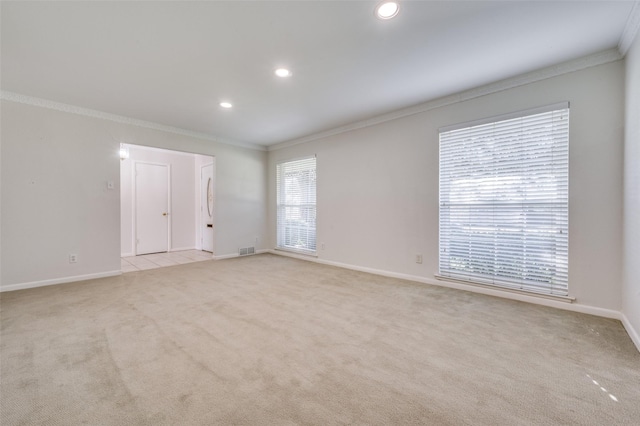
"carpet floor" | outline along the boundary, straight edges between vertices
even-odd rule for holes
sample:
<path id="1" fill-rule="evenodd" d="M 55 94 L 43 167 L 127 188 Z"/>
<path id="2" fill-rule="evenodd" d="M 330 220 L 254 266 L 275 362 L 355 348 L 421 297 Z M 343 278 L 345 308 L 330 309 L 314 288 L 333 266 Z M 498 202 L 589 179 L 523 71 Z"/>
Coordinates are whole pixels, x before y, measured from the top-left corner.
<path id="1" fill-rule="evenodd" d="M 1 294 L 0 389 L 1 425 L 294 425 L 381 424 L 482 425 L 640 425 L 640 355 L 618 321 L 487 296 L 368 274 L 267 254 L 219 261 L 209 261 L 125 274 L 121 276 L 6 293 Z"/>

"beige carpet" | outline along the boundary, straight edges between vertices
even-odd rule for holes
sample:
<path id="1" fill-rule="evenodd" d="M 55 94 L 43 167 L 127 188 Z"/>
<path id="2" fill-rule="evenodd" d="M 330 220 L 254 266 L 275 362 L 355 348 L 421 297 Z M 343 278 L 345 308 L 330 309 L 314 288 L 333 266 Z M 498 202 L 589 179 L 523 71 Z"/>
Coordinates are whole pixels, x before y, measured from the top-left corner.
<path id="1" fill-rule="evenodd" d="M 118 277 L 5 293 L 1 297 L 1 425 L 177 425 L 250 424 L 256 425 L 331 424 L 528 425 L 537 424 L 640 425 L 640 356 L 618 321 L 605 319 L 459 291 L 360 273 L 268 254 L 221 261 L 210 261 L 133 273 Z"/>

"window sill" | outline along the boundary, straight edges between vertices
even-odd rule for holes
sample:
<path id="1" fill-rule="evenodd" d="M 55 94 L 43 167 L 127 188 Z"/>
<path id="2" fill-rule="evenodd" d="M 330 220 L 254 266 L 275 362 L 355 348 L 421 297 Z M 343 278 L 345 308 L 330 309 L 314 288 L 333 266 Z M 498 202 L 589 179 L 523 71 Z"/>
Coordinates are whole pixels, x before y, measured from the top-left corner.
<path id="1" fill-rule="evenodd" d="M 536 297 L 568 303 L 572 303 L 576 300 L 574 297 L 548 294 L 531 291 L 515 289 L 487 283 L 482 283 L 443 276 L 435 273 L 434 276 L 437 280 L 467 285 L 476 287 L 485 288 L 523 295 Z"/>
<path id="2" fill-rule="evenodd" d="M 305 251 L 279 247 L 277 247 L 273 250 L 299 255 L 317 258 L 317 252 Z"/>

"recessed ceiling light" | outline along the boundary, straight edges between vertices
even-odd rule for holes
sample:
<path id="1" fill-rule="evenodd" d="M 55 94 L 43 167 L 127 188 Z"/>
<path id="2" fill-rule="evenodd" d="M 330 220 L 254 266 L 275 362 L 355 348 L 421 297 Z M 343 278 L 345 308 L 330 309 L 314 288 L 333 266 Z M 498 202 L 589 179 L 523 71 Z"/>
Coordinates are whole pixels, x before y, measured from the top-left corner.
<path id="1" fill-rule="evenodd" d="M 275 74 L 279 77 L 286 78 L 284 77 L 288 77 L 292 75 L 291 71 L 285 68 L 279 68 L 275 70 Z"/>
<path id="2" fill-rule="evenodd" d="M 232 104 L 228 102 L 221 102 L 219 105 L 224 108 L 228 108 L 227 109 L 232 107 Z"/>
<path id="3" fill-rule="evenodd" d="M 394 17 L 398 14 L 399 8 L 399 4 L 394 1 L 383 1 L 376 7 L 375 12 L 376 16 L 381 19 L 385 20 L 390 19 Z"/>

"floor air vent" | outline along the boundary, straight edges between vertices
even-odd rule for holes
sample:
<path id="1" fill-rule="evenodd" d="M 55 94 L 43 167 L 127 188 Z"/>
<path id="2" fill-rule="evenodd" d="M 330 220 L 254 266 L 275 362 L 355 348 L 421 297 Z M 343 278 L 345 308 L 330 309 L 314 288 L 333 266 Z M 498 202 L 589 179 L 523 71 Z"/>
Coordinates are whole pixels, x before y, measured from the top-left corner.
<path id="1" fill-rule="evenodd" d="M 240 248 L 239 251 L 239 255 L 241 256 L 246 255 L 255 254 L 255 247 L 248 247 L 244 248 Z"/>

